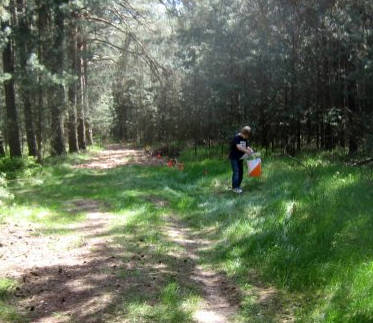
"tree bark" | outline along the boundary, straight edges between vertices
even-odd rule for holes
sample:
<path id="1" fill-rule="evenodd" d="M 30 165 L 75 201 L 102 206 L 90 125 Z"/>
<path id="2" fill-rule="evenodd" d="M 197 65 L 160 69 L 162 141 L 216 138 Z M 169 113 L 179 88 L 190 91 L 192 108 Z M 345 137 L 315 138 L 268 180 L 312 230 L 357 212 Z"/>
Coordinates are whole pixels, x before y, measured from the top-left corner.
<path id="1" fill-rule="evenodd" d="M 7 122 L 6 121 L 7 134 L 10 152 L 11 157 L 22 157 L 20 138 L 19 131 L 18 114 L 16 106 L 14 84 L 14 60 L 13 45 L 13 41 L 10 35 L 8 41 L 3 51 L 3 67 L 4 73 L 10 74 L 11 78 L 5 81 L 4 81 L 5 99 L 6 112 Z M 10 27 L 7 22 L 2 22 L 2 29 L 3 31 Z"/>
<path id="2" fill-rule="evenodd" d="M 69 86 L 68 93 L 69 103 L 68 108 L 69 106 L 68 115 L 69 113 L 68 122 L 68 134 L 69 150 L 71 153 L 79 151 L 78 137 L 77 126 L 77 82 L 73 81 Z M 70 28 L 69 39 L 69 57 L 71 65 L 71 73 L 74 74 L 76 73 L 77 67 L 77 31 L 75 23 L 72 21 L 69 27 Z"/>
<path id="3" fill-rule="evenodd" d="M 83 49 L 83 41 L 81 32 L 83 32 L 79 26 L 77 35 L 78 39 L 77 40 L 77 74 L 79 78 L 77 90 L 77 105 L 78 127 L 78 135 L 79 145 L 80 149 L 85 150 L 87 145 L 86 142 L 85 118 L 85 102 L 84 98 L 85 82 L 84 74 Z"/>
<path id="4" fill-rule="evenodd" d="M 66 153 L 65 147 L 64 130 L 64 118 L 63 114 L 65 107 L 65 95 L 64 86 L 61 84 L 54 84 L 53 102 L 53 106 L 51 106 L 52 116 L 51 124 L 52 128 L 51 141 L 53 155 L 61 155 Z M 63 71 L 64 52 L 64 14 L 59 6 L 57 4 L 54 9 L 55 11 L 55 25 L 56 31 L 54 47 L 55 54 L 54 55 L 54 63 L 51 67 L 52 72 L 57 75 L 61 76 Z"/>
<path id="5" fill-rule="evenodd" d="M 0 157 L 4 157 L 5 155 L 4 143 L 3 138 L 0 134 Z"/>
<path id="6" fill-rule="evenodd" d="M 22 80 L 20 86 L 20 90 L 23 103 L 24 111 L 25 126 L 27 141 L 29 155 L 37 157 L 38 156 L 36 139 L 33 121 L 32 103 L 31 96 L 31 82 L 28 73 L 21 76 Z M 20 52 L 20 64 L 22 70 L 26 71 L 27 65 L 27 56 L 30 51 L 30 41 L 31 35 L 29 23 L 27 20 L 27 11 L 26 4 L 24 0 L 17 0 L 17 9 L 19 29 L 19 34 L 17 38 L 17 46 Z"/>
<path id="7" fill-rule="evenodd" d="M 85 122 L 86 142 L 87 146 L 93 145 L 93 130 L 89 121 L 88 114 L 89 116 L 89 107 L 88 86 L 88 60 L 86 56 L 87 54 L 87 42 L 88 41 L 84 40 L 83 45 L 83 57 L 82 55 L 83 63 L 83 75 L 84 79 L 83 98 L 83 105 L 85 113 Z"/>
<path id="8" fill-rule="evenodd" d="M 86 128 L 85 126 L 86 131 L 87 145 L 93 145 L 94 142 L 93 137 L 93 130 L 90 123 L 86 120 Z"/>
<path id="9" fill-rule="evenodd" d="M 46 107 L 45 100 L 45 90 L 42 83 L 44 79 L 40 73 L 38 76 L 37 109 L 36 134 L 38 157 L 39 162 L 43 161 L 42 160 L 43 152 L 43 139 L 45 131 L 46 124 L 45 107 Z M 46 60 L 47 46 L 45 41 L 48 24 L 48 8 L 45 2 L 39 0 L 35 1 L 38 7 L 37 9 L 38 19 L 37 17 L 38 37 L 38 56 L 40 61 L 44 64 L 46 64 Z"/>

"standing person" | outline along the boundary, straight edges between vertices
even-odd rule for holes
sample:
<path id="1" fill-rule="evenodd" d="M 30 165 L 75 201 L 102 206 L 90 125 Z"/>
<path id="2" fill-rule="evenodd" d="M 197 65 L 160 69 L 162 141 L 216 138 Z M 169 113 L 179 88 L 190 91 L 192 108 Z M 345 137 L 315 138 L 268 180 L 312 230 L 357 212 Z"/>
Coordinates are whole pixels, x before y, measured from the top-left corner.
<path id="1" fill-rule="evenodd" d="M 243 161 L 241 158 L 245 153 L 249 155 L 253 153 L 253 149 L 248 146 L 248 139 L 251 133 L 251 128 L 248 126 L 244 126 L 238 134 L 234 136 L 233 140 L 231 141 L 229 159 L 230 159 L 233 173 L 232 176 L 232 186 L 233 192 L 238 193 L 242 193 L 242 189 L 240 187 L 243 177 Z"/>

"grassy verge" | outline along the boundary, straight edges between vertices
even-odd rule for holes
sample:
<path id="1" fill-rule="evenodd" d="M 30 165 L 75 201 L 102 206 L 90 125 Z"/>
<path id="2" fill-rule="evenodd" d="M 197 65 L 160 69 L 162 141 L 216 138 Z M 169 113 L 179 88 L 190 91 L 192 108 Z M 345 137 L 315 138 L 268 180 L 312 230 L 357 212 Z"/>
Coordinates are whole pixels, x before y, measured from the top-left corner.
<path id="1" fill-rule="evenodd" d="M 229 169 L 222 161 L 204 161 L 191 164 L 191 177 L 195 178 L 199 194 L 186 194 L 182 200 L 175 205 L 179 212 L 190 224 L 199 230 L 210 226 L 215 228 L 215 232 L 211 238 L 217 241 L 215 248 L 205 253 L 205 264 L 217 266 L 236 279 L 243 289 L 250 289 L 253 283 L 248 278 L 252 269 L 259 273 L 263 282 L 274 285 L 282 292 L 283 300 L 294 304 L 291 310 L 299 320 L 314 322 L 369 322 L 373 320 L 373 237 L 371 233 L 373 228 L 373 179 L 371 170 L 348 167 L 336 161 L 332 162 L 327 154 L 312 156 L 300 156 L 307 168 L 295 164 L 288 159 L 274 158 L 264 158 L 264 176 L 258 180 L 251 179 L 245 180 L 244 189 L 247 193 L 235 198 L 229 193 L 224 193 L 224 186 L 229 175 L 224 168 Z M 264 314 L 269 321 L 273 315 L 258 307 L 250 305 L 243 310 L 243 317 L 256 317 Z M 204 168 L 208 169 L 210 175 L 197 177 L 202 174 Z M 252 299 L 247 299 L 247 304 L 253 304 Z"/>

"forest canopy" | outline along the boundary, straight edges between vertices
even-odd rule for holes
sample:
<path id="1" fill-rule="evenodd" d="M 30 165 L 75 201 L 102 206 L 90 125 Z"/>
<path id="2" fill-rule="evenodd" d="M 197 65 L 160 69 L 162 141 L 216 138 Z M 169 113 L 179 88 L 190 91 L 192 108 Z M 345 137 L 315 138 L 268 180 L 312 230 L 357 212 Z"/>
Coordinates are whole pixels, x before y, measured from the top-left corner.
<path id="1" fill-rule="evenodd" d="M 294 0 L 162 0 L 156 1 L 134 0 L 75 0 L 8 0 L 0 4 L 2 65 L 0 78 L 4 86 L 0 96 L 1 137 L 0 154 L 9 153 L 12 157 L 26 154 L 42 158 L 47 154 L 59 155 L 85 149 L 95 138 L 137 142 L 142 145 L 158 142 L 192 142 L 197 145 L 205 141 L 226 142 L 241 125 L 249 124 L 254 130 L 256 144 L 266 148 L 280 148 L 298 151 L 305 147 L 326 150 L 342 147 L 351 153 L 373 151 L 373 124 L 372 111 L 373 89 L 373 3 L 369 0 L 300 1 Z"/>

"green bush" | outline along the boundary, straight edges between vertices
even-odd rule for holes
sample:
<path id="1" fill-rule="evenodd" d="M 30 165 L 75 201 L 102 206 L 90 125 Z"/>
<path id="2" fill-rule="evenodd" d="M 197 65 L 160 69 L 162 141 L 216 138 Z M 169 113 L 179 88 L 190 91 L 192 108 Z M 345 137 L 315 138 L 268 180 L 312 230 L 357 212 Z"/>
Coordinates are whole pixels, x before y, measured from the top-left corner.
<path id="1" fill-rule="evenodd" d="M 5 157 L 0 159 L 0 173 L 6 174 L 6 179 L 13 179 L 20 176 L 30 176 L 34 175 L 36 171 L 40 169 L 40 165 L 36 161 L 34 157 L 15 158 Z"/>

